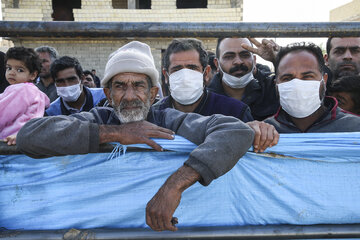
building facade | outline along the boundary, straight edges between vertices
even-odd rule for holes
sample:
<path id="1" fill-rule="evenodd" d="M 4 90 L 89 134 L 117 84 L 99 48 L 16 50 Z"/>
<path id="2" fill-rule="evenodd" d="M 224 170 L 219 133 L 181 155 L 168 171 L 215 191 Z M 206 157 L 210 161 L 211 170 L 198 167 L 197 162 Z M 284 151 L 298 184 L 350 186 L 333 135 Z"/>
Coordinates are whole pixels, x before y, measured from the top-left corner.
<path id="1" fill-rule="evenodd" d="M 360 21 L 360 0 L 353 0 L 353 1 L 334 9 L 330 11 L 330 20 L 331 22 L 344 21 Z"/>
<path id="2" fill-rule="evenodd" d="M 109 22 L 241 22 L 243 18 L 243 0 L 199 0 L 195 1 L 183 0 L 66 0 L 2 0 L 2 6 L 3 20 L 12 21 L 56 21 Z M 84 69 L 96 69 L 100 78 L 102 77 L 106 62 L 109 54 L 128 42 L 134 40 L 138 40 L 146 43 L 151 46 L 157 67 L 160 72 L 161 66 L 162 54 L 172 39 L 168 38 L 57 38 L 45 37 L 39 38 L 20 38 L 9 39 L 17 46 L 21 45 L 34 48 L 43 45 L 47 45 L 55 47 L 58 51 L 60 55 L 67 55 L 77 57 L 81 63 Z M 216 38 L 201 38 L 208 50 L 214 51 L 216 47 Z"/>

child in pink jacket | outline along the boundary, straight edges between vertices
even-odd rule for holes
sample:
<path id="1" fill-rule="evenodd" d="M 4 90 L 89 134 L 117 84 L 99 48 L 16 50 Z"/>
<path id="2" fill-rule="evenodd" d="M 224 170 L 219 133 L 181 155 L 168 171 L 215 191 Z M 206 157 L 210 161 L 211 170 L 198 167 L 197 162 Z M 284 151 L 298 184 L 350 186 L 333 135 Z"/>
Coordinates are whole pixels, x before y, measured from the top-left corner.
<path id="1" fill-rule="evenodd" d="M 32 118 L 43 117 L 45 109 L 49 106 L 50 102 L 48 97 L 36 87 L 33 83 L 37 77 L 41 67 L 40 59 L 34 50 L 30 48 L 18 47 L 13 47 L 8 50 L 5 56 L 6 70 L 5 76 L 10 85 L 5 90 L 0 96 L 0 139 L 2 139 L 10 145 L 16 144 L 16 134 L 24 124 Z"/>

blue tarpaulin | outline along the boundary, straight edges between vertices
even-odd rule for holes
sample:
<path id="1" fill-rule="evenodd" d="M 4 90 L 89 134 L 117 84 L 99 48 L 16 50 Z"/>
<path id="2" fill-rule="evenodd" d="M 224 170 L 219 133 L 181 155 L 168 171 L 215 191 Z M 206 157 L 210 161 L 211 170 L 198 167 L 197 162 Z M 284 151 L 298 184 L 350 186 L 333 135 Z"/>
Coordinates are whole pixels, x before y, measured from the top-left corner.
<path id="1" fill-rule="evenodd" d="M 282 134 L 278 145 L 269 149 L 263 154 L 248 152 L 231 171 L 205 187 L 197 183 L 184 192 L 179 206 L 174 215 L 179 218 L 179 227 L 188 226 L 230 226 L 280 224 L 339 224 L 360 223 L 360 133 L 325 133 L 320 134 Z M 0 226 L 9 229 L 40 230 L 78 228 L 120 228 L 147 227 L 145 223 L 145 208 L 147 203 L 171 174 L 184 163 L 189 153 L 195 146 L 178 136 L 174 141 L 162 140 L 161 144 L 164 149 L 172 149 L 168 152 L 129 151 L 121 155 L 104 153 L 35 159 L 22 155 L 0 155 Z"/>

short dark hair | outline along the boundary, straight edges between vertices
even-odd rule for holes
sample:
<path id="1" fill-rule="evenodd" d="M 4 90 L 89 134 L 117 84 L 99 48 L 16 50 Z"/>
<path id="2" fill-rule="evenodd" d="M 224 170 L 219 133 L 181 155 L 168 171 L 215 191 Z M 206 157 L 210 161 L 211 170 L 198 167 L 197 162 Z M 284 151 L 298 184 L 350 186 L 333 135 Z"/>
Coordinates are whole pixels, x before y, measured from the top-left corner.
<path id="1" fill-rule="evenodd" d="M 331 42 L 334 37 L 330 37 L 327 39 L 326 46 L 326 51 L 328 56 L 330 56 L 331 46 L 332 48 L 331 43 Z"/>
<path id="2" fill-rule="evenodd" d="M 210 65 L 212 71 L 216 71 L 217 69 L 217 68 L 214 62 L 215 57 L 215 53 L 214 53 L 210 51 L 208 51 L 208 65 Z"/>
<path id="3" fill-rule="evenodd" d="M 208 64 L 208 56 L 207 52 L 204 47 L 202 41 L 192 38 L 184 38 L 180 39 L 175 39 L 171 42 L 166 51 L 163 60 L 163 66 L 167 71 L 170 65 L 170 55 L 174 53 L 182 52 L 192 50 L 196 50 L 199 54 L 199 59 L 202 66 L 204 70 Z"/>
<path id="4" fill-rule="evenodd" d="M 94 75 L 91 71 L 87 70 L 84 70 L 83 73 L 85 75 L 90 75 L 95 82 L 95 78 Z"/>
<path id="5" fill-rule="evenodd" d="M 83 70 L 79 62 L 76 58 L 67 56 L 63 56 L 63 57 L 56 59 L 51 65 L 50 70 L 52 78 L 55 80 L 58 72 L 68 68 L 74 68 L 79 78 L 80 78 L 84 75 Z"/>
<path id="6" fill-rule="evenodd" d="M 312 54 L 316 57 L 319 67 L 319 71 L 324 74 L 325 62 L 322 54 L 322 50 L 316 45 L 313 43 L 299 42 L 297 43 L 290 44 L 285 47 L 282 47 L 276 57 L 275 63 L 274 64 L 275 70 L 275 74 L 279 73 L 278 72 L 278 67 L 281 60 L 284 56 L 292 52 L 295 52 L 306 51 Z"/>
<path id="7" fill-rule="evenodd" d="M 53 61 L 58 58 L 58 53 L 56 49 L 52 47 L 48 46 L 41 46 L 35 49 L 35 51 L 39 53 L 48 53 L 52 61 Z"/>
<path id="8" fill-rule="evenodd" d="M 18 47 L 13 47 L 8 49 L 5 56 L 5 63 L 10 59 L 14 59 L 23 62 L 26 67 L 29 71 L 31 73 L 37 72 L 39 74 L 41 70 L 41 62 L 38 55 L 32 48 Z"/>
<path id="9" fill-rule="evenodd" d="M 345 92 L 349 93 L 354 104 L 355 109 L 360 109 L 360 77 L 359 75 L 356 75 L 352 76 L 344 76 L 338 79 L 337 79 L 331 83 L 328 89 L 329 94 L 331 94 L 339 92 Z"/>

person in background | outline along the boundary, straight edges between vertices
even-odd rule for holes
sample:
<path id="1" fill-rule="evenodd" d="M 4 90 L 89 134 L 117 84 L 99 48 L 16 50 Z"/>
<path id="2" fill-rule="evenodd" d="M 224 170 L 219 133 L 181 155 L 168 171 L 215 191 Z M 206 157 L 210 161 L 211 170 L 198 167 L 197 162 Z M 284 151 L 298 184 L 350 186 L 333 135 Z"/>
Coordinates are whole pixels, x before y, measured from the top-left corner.
<path id="1" fill-rule="evenodd" d="M 277 88 L 279 93 L 281 107 L 276 115 L 265 120 L 265 122 L 274 125 L 279 133 L 328 132 L 345 132 L 360 131 L 360 118 L 356 116 L 342 112 L 334 98 L 325 96 L 327 75 L 324 71 L 325 64 L 321 49 L 313 43 L 296 43 L 285 47 L 281 48 L 276 58 L 275 67 Z"/>
<path id="2" fill-rule="evenodd" d="M 97 70 L 93 69 L 91 71 L 94 77 L 94 81 L 97 88 L 98 88 L 102 87 L 100 85 L 100 80 L 98 76 L 96 75 L 96 71 Z"/>
<path id="3" fill-rule="evenodd" d="M 209 90 L 215 93 L 231 97 L 241 101 L 248 105 L 250 108 L 253 118 L 260 121 L 276 113 L 279 106 L 279 102 L 275 87 L 274 76 L 269 71 L 264 71 L 256 66 L 256 56 L 248 49 L 253 46 L 249 39 L 245 38 L 219 38 L 216 50 L 216 56 L 215 63 L 219 71 L 211 81 L 208 87 Z M 258 45 L 258 49 L 265 49 L 268 45 L 263 43 Z M 271 45 L 272 42 L 268 41 L 272 48 L 276 48 L 278 45 Z M 264 59 L 262 51 L 260 57 L 261 55 Z"/>
<path id="4" fill-rule="evenodd" d="M 355 75 L 353 76 L 344 76 L 340 78 L 333 81 L 329 87 L 328 92 L 329 94 L 337 99 L 339 107 L 346 111 L 360 116 L 360 75 Z"/>
<path id="5" fill-rule="evenodd" d="M 94 75 L 89 70 L 85 70 L 84 73 L 85 77 L 83 83 L 83 85 L 89 88 L 96 88 L 96 86 L 94 80 Z"/>
<path id="6" fill-rule="evenodd" d="M 48 46 L 42 46 L 35 49 L 35 50 L 38 54 L 41 61 L 41 70 L 39 74 L 39 80 L 36 84 L 37 87 L 49 97 L 50 101 L 51 102 L 55 101 L 58 97 L 56 89 L 54 82 L 54 80 L 51 75 L 50 71 L 50 67 L 53 61 L 54 62 L 58 57 L 58 53 L 56 49 L 52 47 Z"/>
<path id="7" fill-rule="evenodd" d="M 0 93 L 4 92 L 5 89 L 10 85 L 7 81 L 5 75 L 6 70 L 5 67 L 5 53 L 0 51 Z"/>
<path id="8" fill-rule="evenodd" d="M 326 53 L 324 56 L 325 62 L 330 71 L 328 72 L 331 76 L 328 77 L 327 88 L 331 85 L 332 81 L 344 76 L 350 76 L 359 75 L 360 71 L 360 37 L 346 37 L 342 38 L 336 37 L 331 37 L 327 39 L 326 48 Z"/>
<path id="9" fill-rule="evenodd" d="M 209 80 L 205 82 L 206 87 L 207 86 L 209 85 L 211 80 L 218 71 L 217 66 L 215 64 L 214 60 L 216 56 L 215 53 L 214 53 L 210 51 L 206 52 L 208 53 L 208 65 L 209 65 L 211 69 L 209 73 Z"/>
<path id="10" fill-rule="evenodd" d="M 0 139 L 2 139 L 10 145 L 16 145 L 16 136 L 21 127 L 28 121 L 33 118 L 38 118 L 44 115 L 45 108 L 49 106 L 50 102 L 48 97 L 33 84 L 39 73 L 41 64 L 38 56 L 32 48 L 14 47 L 8 50 L 5 56 L 6 68 L 6 79 L 10 85 L 6 88 L 4 92 L 0 94 L 0 111 L 1 115 L 0 120 Z"/>
<path id="11" fill-rule="evenodd" d="M 133 41 L 123 46 L 109 56 L 105 69 L 102 84 L 107 97 L 113 108 L 95 108 L 88 112 L 83 112 L 67 116 L 54 116 L 35 119 L 24 126 L 18 134 L 18 148 L 25 153 L 34 157 L 41 157 L 55 155 L 80 154 L 98 151 L 100 143 L 113 142 L 118 142 L 125 145 L 129 144 L 144 143 L 159 151 L 164 151 L 152 138 L 174 139 L 174 134 L 180 135 L 199 146 L 189 154 L 188 159 L 169 177 L 146 206 L 146 222 L 153 230 L 160 231 L 167 230 L 176 231 L 177 218 L 172 216 L 180 202 L 183 192 L 197 182 L 205 186 L 209 185 L 213 180 L 221 176 L 230 170 L 247 151 L 251 145 L 254 135 L 253 130 L 245 124 L 235 118 L 221 115 L 205 116 L 192 113 L 184 113 L 170 108 L 163 110 L 154 110 L 151 106 L 155 99 L 158 89 L 158 82 L 159 74 L 155 66 L 150 47 L 144 43 Z"/>
<path id="12" fill-rule="evenodd" d="M 56 88 L 59 98 L 54 101 L 46 111 L 46 115 L 50 116 L 55 115 L 68 115 L 84 111 L 90 111 L 93 107 L 97 105 L 99 101 L 106 97 L 102 88 L 88 88 L 83 85 L 83 82 L 85 78 L 82 68 L 78 60 L 75 58 L 67 56 L 56 59 L 51 65 L 50 71 L 52 77 L 55 81 Z"/>

